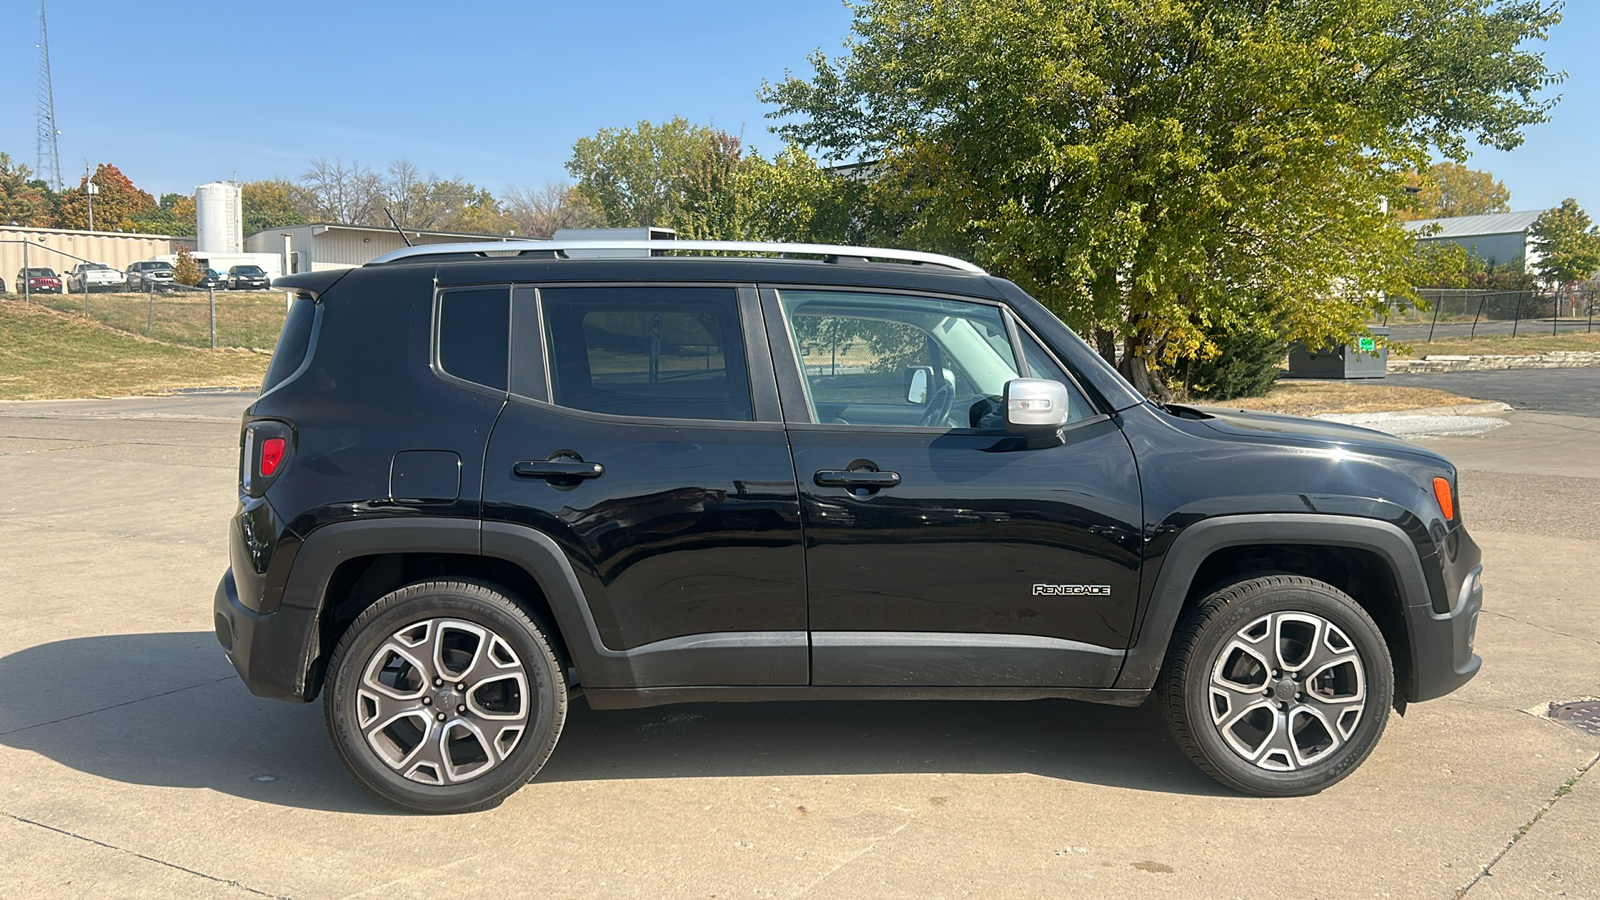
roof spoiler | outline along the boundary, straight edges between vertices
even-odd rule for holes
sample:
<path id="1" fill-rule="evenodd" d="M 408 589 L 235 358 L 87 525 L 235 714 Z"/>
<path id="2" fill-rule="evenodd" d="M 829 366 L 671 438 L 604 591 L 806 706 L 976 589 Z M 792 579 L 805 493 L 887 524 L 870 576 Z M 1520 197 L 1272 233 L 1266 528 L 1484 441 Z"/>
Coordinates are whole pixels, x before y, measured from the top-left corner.
<path id="1" fill-rule="evenodd" d="M 281 290 L 307 296 L 315 301 L 330 287 L 351 270 L 342 268 L 293 274 L 272 279 L 271 288 L 275 290 Z"/>

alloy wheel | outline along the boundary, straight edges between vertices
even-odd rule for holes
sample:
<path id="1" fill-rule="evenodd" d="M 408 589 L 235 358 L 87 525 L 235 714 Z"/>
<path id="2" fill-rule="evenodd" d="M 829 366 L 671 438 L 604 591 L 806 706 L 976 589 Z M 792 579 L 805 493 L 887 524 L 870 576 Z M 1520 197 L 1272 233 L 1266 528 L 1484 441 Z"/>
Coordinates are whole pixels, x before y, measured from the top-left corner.
<path id="1" fill-rule="evenodd" d="M 1243 760 L 1271 772 L 1296 772 L 1326 759 L 1350 740 L 1365 714 L 1367 698 L 1365 667 L 1356 645 L 1338 626 L 1316 614 L 1287 611 L 1261 616 L 1238 630 L 1224 645 L 1212 665 L 1207 688 L 1212 723 L 1225 744 Z"/>
<path id="2" fill-rule="evenodd" d="M 356 698 L 356 722 L 369 748 L 389 767 L 409 780 L 427 785 L 446 785 L 469 781 L 488 773 L 511 755 L 528 726 L 532 709 L 527 668 L 509 643 L 486 627 L 458 618 L 432 618 L 403 625 L 380 644 L 364 665 Z"/>

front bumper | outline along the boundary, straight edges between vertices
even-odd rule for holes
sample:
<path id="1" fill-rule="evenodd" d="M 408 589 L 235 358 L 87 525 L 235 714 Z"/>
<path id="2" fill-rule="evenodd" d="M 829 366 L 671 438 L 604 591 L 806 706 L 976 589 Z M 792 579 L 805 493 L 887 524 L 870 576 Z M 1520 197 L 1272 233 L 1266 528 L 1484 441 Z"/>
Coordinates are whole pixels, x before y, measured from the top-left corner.
<path id="1" fill-rule="evenodd" d="M 1443 568 L 1444 582 L 1450 592 L 1450 608 L 1440 613 L 1429 603 L 1407 607 L 1407 613 L 1412 654 L 1410 702 L 1421 702 L 1451 693 L 1475 676 L 1481 667 L 1482 659 L 1474 652 L 1475 634 L 1483 601 L 1481 551 L 1462 527 L 1452 534 L 1454 552 L 1445 551 L 1439 561 Z"/>

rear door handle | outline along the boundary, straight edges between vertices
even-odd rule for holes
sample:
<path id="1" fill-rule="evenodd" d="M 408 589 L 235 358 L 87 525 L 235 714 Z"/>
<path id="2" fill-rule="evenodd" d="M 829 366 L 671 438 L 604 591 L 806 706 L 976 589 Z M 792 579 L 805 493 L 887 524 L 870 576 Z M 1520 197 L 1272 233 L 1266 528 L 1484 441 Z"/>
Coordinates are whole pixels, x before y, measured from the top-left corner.
<path id="1" fill-rule="evenodd" d="M 590 479 L 602 476 L 606 469 L 599 462 L 588 462 L 567 457 L 559 457 L 546 460 L 525 460 L 516 462 L 513 467 L 513 474 L 519 477 L 569 480 L 570 479 Z"/>
<path id="2" fill-rule="evenodd" d="M 900 484 L 901 478 L 897 472 L 859 469 L 857 470 L 820 470 L 814 473 L 814 484 L 823 487 L 837 487 L 851 489 L 867 488 L 872 489 L 892 488 Z"/>

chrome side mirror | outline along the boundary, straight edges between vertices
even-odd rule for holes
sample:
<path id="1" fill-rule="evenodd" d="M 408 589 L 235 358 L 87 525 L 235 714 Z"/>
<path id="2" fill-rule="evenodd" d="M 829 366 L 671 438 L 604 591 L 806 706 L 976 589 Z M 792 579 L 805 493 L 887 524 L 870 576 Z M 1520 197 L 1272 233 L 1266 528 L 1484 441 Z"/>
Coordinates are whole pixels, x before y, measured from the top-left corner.
<path id="1" fill-rule="evenodd" d="M 906 369 L 906 401 L 911 404 L 924 405 L 928 402 L 931 386 L 933 371 L 931 367 L 919 366 Z"/>
<path id="2" fill-rule="evenodd" d="M 1011 434 L 1034 435 L 1056 431 L 1066 424 L 1069 417 L 1068 394 L 1064 385 L 1053 380 L 1026 378 L 1017 378 L 1006 382 L 1004 388 L 1005 430 Z"/>

